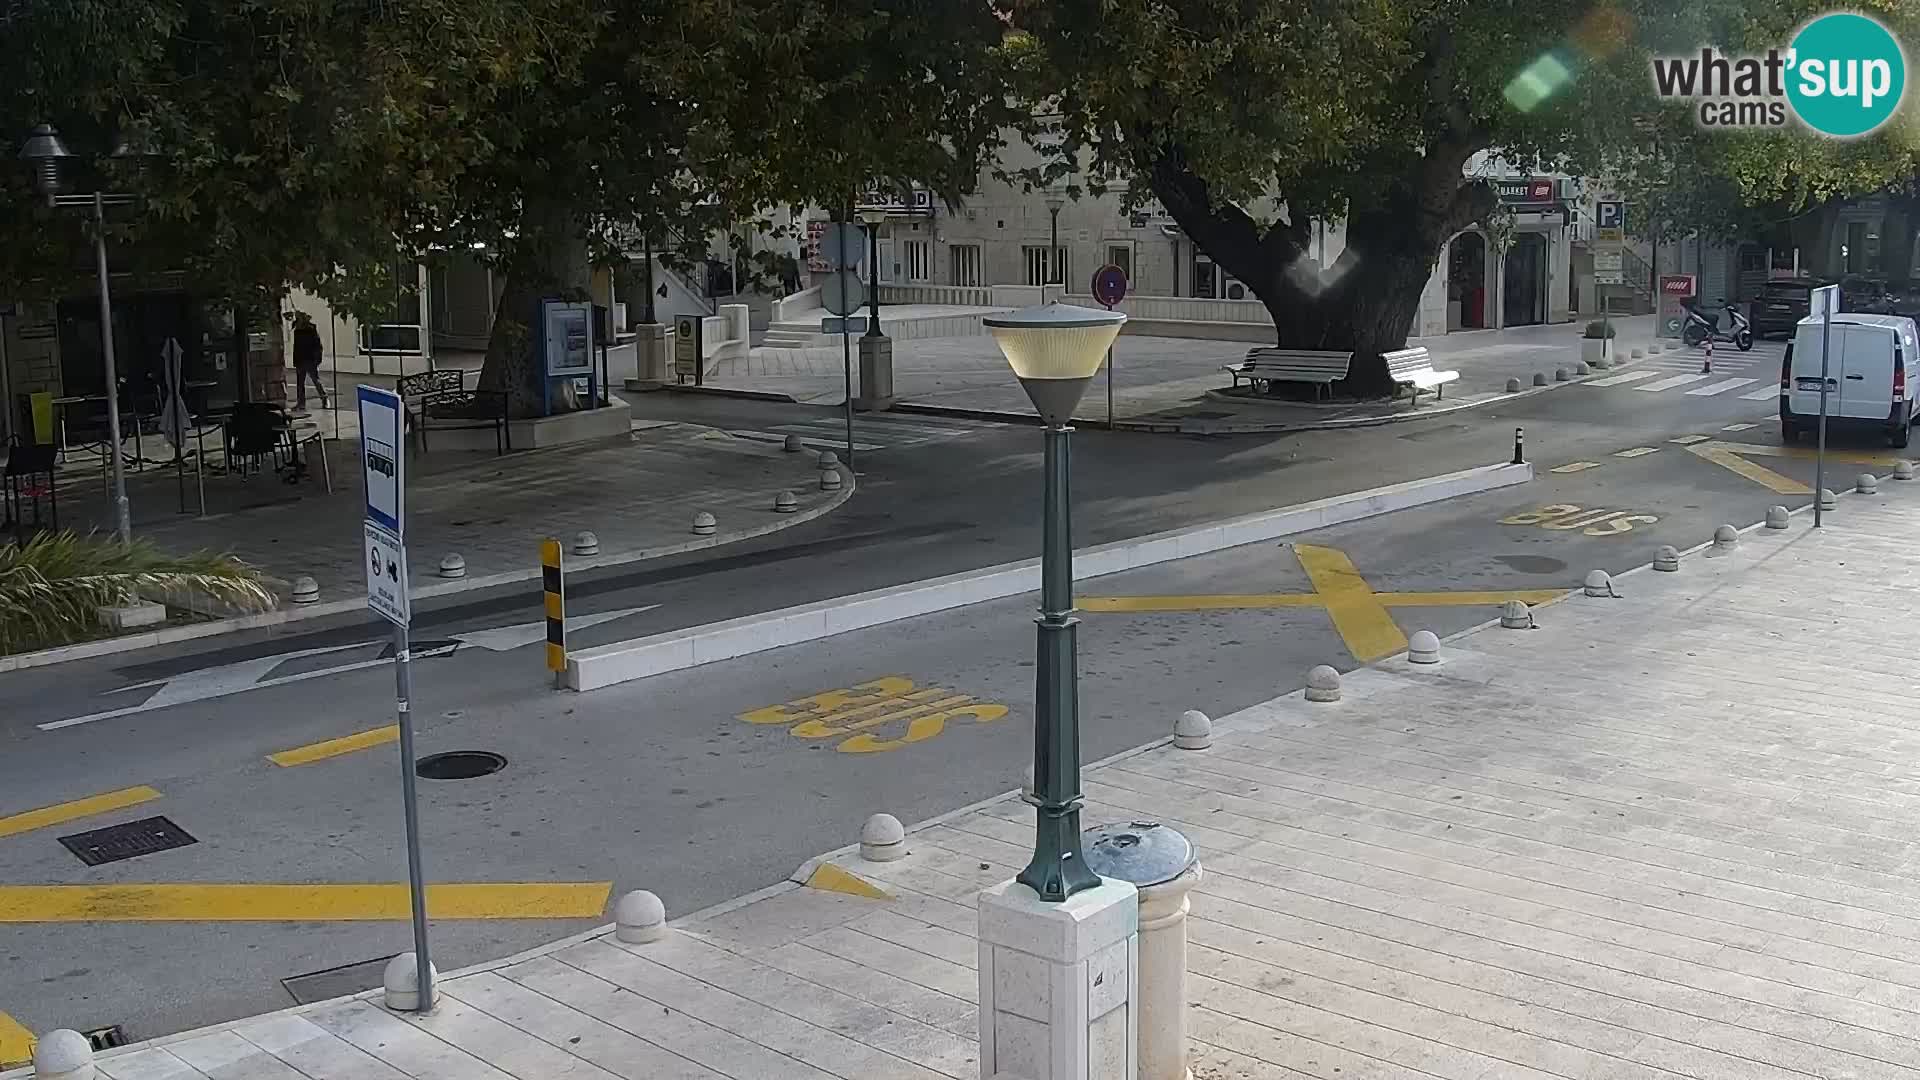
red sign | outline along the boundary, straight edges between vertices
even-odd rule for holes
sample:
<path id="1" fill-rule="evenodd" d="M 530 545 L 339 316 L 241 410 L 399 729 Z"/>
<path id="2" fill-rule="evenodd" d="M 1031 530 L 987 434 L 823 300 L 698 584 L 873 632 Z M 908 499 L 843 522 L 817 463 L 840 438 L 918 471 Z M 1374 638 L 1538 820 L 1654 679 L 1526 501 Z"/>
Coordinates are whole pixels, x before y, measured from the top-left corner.
<path id="1" fill-rule="evenodd" d="M 1687 274 L 1678 274 L 1674 275 L 1662 275 L 1660 281 L 1660 291 L 1662 295 L 1681 297 L 1692 297 L 1695 293 L 1695 275 Z"/>
<path id="2" fill-rule="evenodd" d="M 810 220 L 806 226 L 806 251 L 808 270 L 817 273 L 827 273 L 835 270 L 835 265 L 825 254 L 823 250 L 825 232 L 830 222 L 823 220 Z"/>
<path id="3" fill-rule="evenodd" d="M 1097 301 L 1110 309 L 1122 301 L 1127 293 L 1128 281 L 1125 271 L 1117 265 L 1108 264 L 1096 271 L 1091 281 L 1091 293 Z"/>

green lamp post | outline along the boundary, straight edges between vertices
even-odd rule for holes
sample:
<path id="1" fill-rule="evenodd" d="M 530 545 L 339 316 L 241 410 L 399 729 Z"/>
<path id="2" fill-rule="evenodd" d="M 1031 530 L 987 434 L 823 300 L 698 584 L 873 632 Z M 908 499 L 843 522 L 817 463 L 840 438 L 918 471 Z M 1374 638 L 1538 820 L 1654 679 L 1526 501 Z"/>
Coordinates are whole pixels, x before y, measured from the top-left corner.
<path id="1" fill-rule="evenodd" d="M 1072 551 L 1069 492 L 1071 416 L 1127 317 L 1123 313 L 1052 303 L 983 319 L 1043 421 L 1045 443 L 1041 611 L 1037 623 L 1034 790 L 1027 800 L 1037 809 L 1033 860 L 1016 878 L 1046 902 L 1063 902 L 1075 893 L 1098 885 L 1101 879 L 1086 865 L 1081 846 L 1080 744 L 1077 687 L 1076 620 L 1072 613 Z"/>

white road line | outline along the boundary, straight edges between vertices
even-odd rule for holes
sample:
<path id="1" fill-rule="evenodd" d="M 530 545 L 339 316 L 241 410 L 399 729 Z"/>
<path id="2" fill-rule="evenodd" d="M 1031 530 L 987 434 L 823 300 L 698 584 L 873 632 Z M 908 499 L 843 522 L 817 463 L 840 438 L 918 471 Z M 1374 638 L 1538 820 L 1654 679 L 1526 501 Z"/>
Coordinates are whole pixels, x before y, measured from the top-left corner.
<path id="1" fill-rule="evenodd" d="M 1582 471 L 1601 466 L 1599 462 L 1575 462 L 1551 469 L 1550 472 L 1564 474 Z"/>
<path id="2" fill-rule="evenodd" d="M 1588 381 L 1585 385 L 1597 387 L 1605 387 L 1625 384 L 1652 377 L 1659 372 L 1648 370 L 1637 370 L 1622 374 L 1610 376 L 1602 379 Z"/>
<path id="3" fill-rule="evenodd" d="M 1749 385 L 1758 380 L 1751 378 L 1731 378 L 1710 385 L 1687 391 L 1688 396 L 1712 396 L 1731 390 Z"/>
<path id="4" fill-rule="evenodd" d="M 1651 383 L 1635 387 L 1636 390 L 1647 392 L 1656 392 L 1701 381 L 1710 376 L 1697 374 L 1673 376 Z"/>
<path id="5" fill-rule="evenodd" d="M 1722 430 L 1732 432 L 1742 431 L 1752 429 L 1760 425 L 1752 423 L 1737 423 L 1725 426 Z"/>
<path id="6" fill-rule="evenodd" d="M 1669 441 L 1674 444 L 1683 445 L 1687 445 L 1710 440 L 1710 436 L 1694 434 L 1675 438 Z"/>
<path id="7" fill-rule="evenodd" d="M 1776 387 L 1741 395 L 1739 400 L 1756 401 L 1762 401 L 1775 399 L 1780 395 Z"/>
<path id="8" fill-rule="evenodd" d="M 1659 448 L 1653 447 L 1638 447 L 1615 453 L 1613 456 L 1620 458 L 1634 458 L 1659 452 Z"/>

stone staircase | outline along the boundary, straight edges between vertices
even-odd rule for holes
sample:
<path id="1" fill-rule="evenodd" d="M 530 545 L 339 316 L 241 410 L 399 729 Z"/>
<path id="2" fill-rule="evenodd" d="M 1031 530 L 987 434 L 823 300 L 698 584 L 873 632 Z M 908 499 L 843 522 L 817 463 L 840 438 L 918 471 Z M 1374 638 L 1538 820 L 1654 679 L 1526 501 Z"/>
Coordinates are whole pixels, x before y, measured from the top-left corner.
<path id="1" fill-rule="evenodd" d="M 783 348 L 803 348 L 829 344 L 833 341 L 833 337 L 820 333 L 821 321 L 829 316 L 825 309 L 817 308 L 795 313 L 779 321 L 770 323 L 762 343 L 762 347 Z"/>

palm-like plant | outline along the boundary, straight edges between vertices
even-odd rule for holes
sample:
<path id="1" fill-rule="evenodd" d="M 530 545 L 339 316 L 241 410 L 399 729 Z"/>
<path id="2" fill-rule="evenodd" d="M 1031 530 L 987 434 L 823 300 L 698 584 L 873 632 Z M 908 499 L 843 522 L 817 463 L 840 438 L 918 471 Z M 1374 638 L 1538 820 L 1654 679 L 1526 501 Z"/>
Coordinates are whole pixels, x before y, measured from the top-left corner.
<path id="1" fill-rule="evenodd" d="M 121 603 L 148 590 L 193 592 L 240 608 L 267 609 L 277 602 L 257 570 L 229 556 L 205 552 L 171 555 L 142 540 L 124 546 L 111 536 L 65 532 L 39 534 L 25 542 L 0 545 L 0 654 L 53 646 L 89 636 L 96 625 L 96 609 Z"/>

